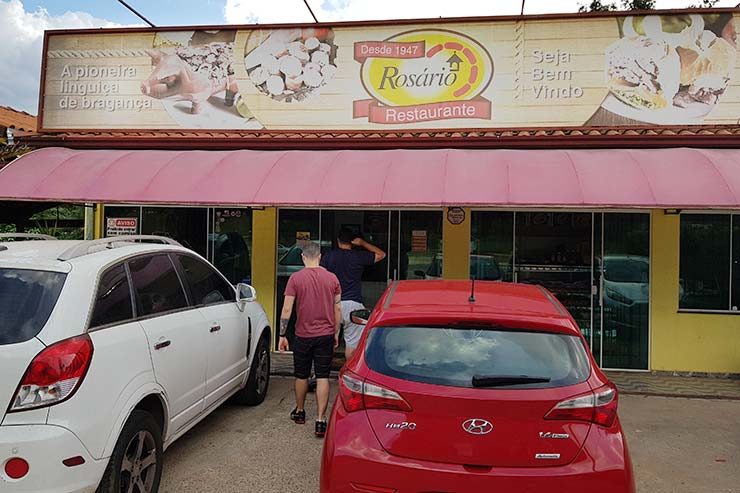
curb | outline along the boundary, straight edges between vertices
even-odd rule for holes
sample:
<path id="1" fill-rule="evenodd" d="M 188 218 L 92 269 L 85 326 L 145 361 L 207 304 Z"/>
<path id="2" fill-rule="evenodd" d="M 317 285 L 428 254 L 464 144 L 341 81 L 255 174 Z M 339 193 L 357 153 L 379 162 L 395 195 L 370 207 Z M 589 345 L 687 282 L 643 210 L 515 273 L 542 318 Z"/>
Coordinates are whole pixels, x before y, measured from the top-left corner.
<path id="1" fill-rule="evenodd" d="M 662 392 L 638 391 L 631 391 L 619 389 L 620 394 L 625 395 L 652 396 L 650 397 L 682 398 L 693 399 L 740 401 L 740 396 L 730 396 L 711 394 L 693 394 Z"/>

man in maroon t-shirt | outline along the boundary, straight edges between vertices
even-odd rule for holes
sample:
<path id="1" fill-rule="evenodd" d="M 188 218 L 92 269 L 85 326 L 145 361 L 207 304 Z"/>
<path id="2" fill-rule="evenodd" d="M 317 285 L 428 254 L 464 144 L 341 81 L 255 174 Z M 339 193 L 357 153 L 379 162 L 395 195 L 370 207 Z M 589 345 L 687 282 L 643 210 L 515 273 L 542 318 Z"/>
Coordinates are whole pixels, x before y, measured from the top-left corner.
<path id="1" fill-rule="evenodd" d="M 340 284 L 336 276 L 319 265 L 321 255 L 319 246 L 313 242 L 308 242 L 302 248 L 302 258 L 305 268 L 291 275 L 286 286 L 284 303 L 280 319 L 280 331 L 279 350 L 282 352 L 290 348 L 286 334 L 294 303 L 297 302 L 297 318 L 293 348 L 296 407 L 291 413 L 291 419 L 299 424 L 305 423 L 305 400 L 308 390 L 308 381 L 312 363 L 317 381 L 316 391 L 318 414 L 315 426 L 315 434 L 320 437 L 324 437 L 327 426 L 326 414 L 329 398 L 329 378 L 334 349 L 338 346 L 338 340 L 341 321 L 341 291 Z"/>

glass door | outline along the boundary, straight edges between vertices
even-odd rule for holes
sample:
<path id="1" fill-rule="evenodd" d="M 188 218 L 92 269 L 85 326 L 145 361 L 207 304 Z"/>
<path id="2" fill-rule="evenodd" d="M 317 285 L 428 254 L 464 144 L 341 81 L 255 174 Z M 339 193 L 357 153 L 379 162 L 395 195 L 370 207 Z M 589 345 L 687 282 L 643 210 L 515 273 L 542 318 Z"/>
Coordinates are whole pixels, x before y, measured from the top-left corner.
<path id="1" fill-rule="evenodd" d="M 370 243 L 378 247 L 386 253 L 386 258 L 372 266 L 367 267 L 364 271 L 362 279 L 362 286 L 363 302 L 367 308 L 372 308 L 385 290 L 389 277 L 389 257 L 388 253 L 390 241 L 390 211 L 384 210 L 321 210 L 321 243 L 322 253 L 336 247 L 337 239 L 341 228 L 348 228 Z"/>
<path id="2" fill-rule="evenodd" d="M 244 283 L 251 284 L 251 265 L 250 248 L 252 244 L 252 219 L 251 210 L 238 208 L 215 208 L 210 210 L 212 216 L 209 231 L 209 259 L 218 270 L 233 284 Z"/>
<path id="3" fill-rule="evenodd" d="M 596 326 L 600 327 L 595 338 L 593 352 L 602 367 L 624 369 L 648 369 L 649 338 L 650 214 L 634 213 L 604 213 L 603 217 L 602 250 L 596 251 L 594 260 L 597 285 L 600 291 L 598 317 Z"/>
<path id="4" fill-rule="evenodd" d="M 649 368 L 649 290 L 650 215 L 646 213 L 537 212 L 473 211 L 471 218 L 471 277 L 483 280 L 500 280 L 544 285 L 560 300 L 574 317 L 590 346 L 597 363 L 604 368 L 645 370 Z"/>
<path id="5" fill-rule="evenodd" d="M 395 211 L 372 209 L 361 210 L 319 209 L 279 209 L 278 216 L 277 286 L 276 320 L 283 305 L 284 291 L 291 274 L 303 268 L 301 257 L 301 245 L 307 241 L 319 242 L 323 253 L 335 247 L 338 234 L 342 228 L 349 228 L 386 252 L 386 258 L 365 270 L 362 280 L 363 303 L 369 308 L 375 307 L 391 279 L 421 279 L 440 278 L 442 274 L 442 224 L 443 216 L 441 210 L 425 211 Z M 295 312 L 289 324 L 288 337 L 291 344 L 294 332 Z"/>
<path id="6" fill-rule="evenodd" d="M 515 254 L 514 277 L 515 282 L 536 284 L 541 285 L 551 291 L 573 316 L 587 339 L 591 339 L 592 322 L 592 213 L 556 212 L 524 212 L 515 214 Z"/>
<path id="7" fill-rule="evenodd" d="M 320 241 L 320 211 L 303 209 L 280 209 L 278 213 L 278 236 L 276 257 L 277 261 L 276 272 L 277 276 L 276 289 L 277 302 L 275 306 L 275 320 L 279 321 L 284 299 L 284 292 L 290 275 L 303 268 L 301 245 L 308 241 Z M 295 331 L 296 314 L 294 309 L 287 331 L 287 337 L 292 348 Z M 274 349 L 277 350 L 278 339 L 276 336 Z"/>
<path id="8" fill-rule="evenodd" d="M 442 215 L 440 211 L 397 211 L 392 214 L 394 215 L 393 227 L 394 239 L 392 251 L 392 278 L 396 280 L 417 279 L 442 279 Z"/>

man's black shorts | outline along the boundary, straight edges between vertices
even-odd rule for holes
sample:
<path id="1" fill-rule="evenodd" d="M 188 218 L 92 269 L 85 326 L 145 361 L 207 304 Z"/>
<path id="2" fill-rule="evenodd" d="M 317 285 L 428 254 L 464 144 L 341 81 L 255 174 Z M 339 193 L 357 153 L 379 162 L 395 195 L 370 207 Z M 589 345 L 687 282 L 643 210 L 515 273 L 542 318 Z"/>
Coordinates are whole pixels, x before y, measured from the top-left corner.
<path id="1" fill-rule="evenodd" d="M 316 378 L 329 378 L 334 348 L 334 335 L 321 336 L 309 338 L 295 337 L 293 344 L 294 374 L 295 378 L 302 379 L 308 379 L 310 375 L 311 365 L 313 363 Z"/>

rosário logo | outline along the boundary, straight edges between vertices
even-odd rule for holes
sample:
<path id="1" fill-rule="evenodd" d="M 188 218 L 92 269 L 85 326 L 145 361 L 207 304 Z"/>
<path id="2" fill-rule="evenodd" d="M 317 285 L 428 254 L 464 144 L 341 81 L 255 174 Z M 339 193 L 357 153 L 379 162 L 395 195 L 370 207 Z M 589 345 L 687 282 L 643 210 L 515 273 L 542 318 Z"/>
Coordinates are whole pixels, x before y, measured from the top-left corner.
<path id="1" fill-rule="evenodd" d="M 362 64 L 361 71 L 362 82 L 371 99 L 354 101 L 353 118 L 367 118 L 370 123 L 399 124 L 451 119 L 491 119 L 491 102 L 480 96 L 492 80 L 494 67 L 491 57 L 485 48 L 472 38 L 456 32 L 444 30 L 416 30 L 398 34 L 380 42 L 372 41 L 355 42 L 354 47 L 354 59 Z"/>

